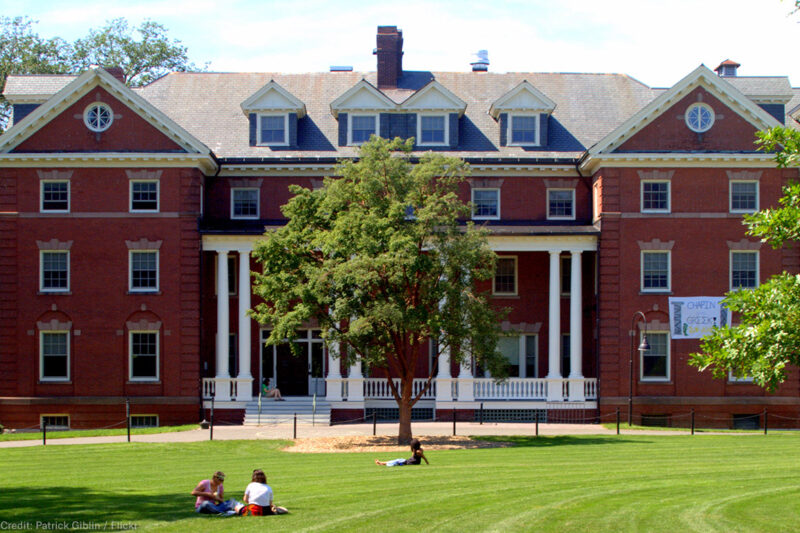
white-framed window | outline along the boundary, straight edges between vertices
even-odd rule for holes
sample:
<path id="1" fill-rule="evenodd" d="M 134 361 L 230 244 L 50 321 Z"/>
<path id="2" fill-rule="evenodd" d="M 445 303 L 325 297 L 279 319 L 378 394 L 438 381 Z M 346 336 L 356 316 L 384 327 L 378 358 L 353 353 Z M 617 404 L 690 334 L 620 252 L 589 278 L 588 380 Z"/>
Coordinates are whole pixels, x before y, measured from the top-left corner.
<path id="1" fill-rule="evenodd" d="M 472 188 L 471 192 L 473 208 L 472 218 L 478 220 L 495 220 L 500 219 L 500 188 Z"/>
<path id="2" fill-rule="evenodd" d="M 260 215 L 259 196 L 260 192 L 258 188 L 233 188 L 231 191 L 231 219 L 258 219 Z"/>
<path id="3" fill-rule="evenodd" d="M 129 331 L 129 379 L 132 381 L 159 381 L 159 331 Z"/>
<path id="4" fill-rule="evenodd" d="M 732 372 L 734 371 L 729 371 L 728 376 L 728 381 L 732 383 L 737 383 L 752 384 L 754 380 L 752 376 L 747 375 L 738 377 Z"/>
<path id="5" fill-rule="evenodd" d="M 288 139 L 288 114 L 264 114 L 258 116 L 258 145 L 267 146 L 285 146 L 289 144 Z"/>
<path id="6" fill-rule="evenodd" d="M 547 219 L 554 219 L 575 220 L 575 189 L 547 189 L 548 208 L 547 215 Z"/>
<path id="7" fill-rule="evenodd" d="M 641 288 L 642 292 L 662 292 L 671 290 L 671 251 L 647 251 L 643 250 L 641 253 Z"/>
<path id="8" fill-rule="evenodd" d="M 102 132 L 108 129 L 113 122 L 114 118 L 113 112 L 107 104 L 100 102 L 94 102 L 85 108 L 83 115 L 84 125 L 93 132 Z"/>
<path id="9" fill-rule="evenodd" d="M 666 180 L 643 180 L 641 183 L 641 211 L 644 213 L 669 213 L 671 208 L 670 193 L 670 181 Z"/>
<path id="10" fill-rule="evenodd" d="M 447 115 L 433 115 L 417 114 L 417 144 L 421 146 L 442 146 L 449 144 L 449 123 Z"/>
<path id="11" fill-rule="evenodd" d="M 40 250 L 40 292 L 68 292 L 70 289 L 70 281 L 69 270 L 70 258 L 68 250 Z"/>
<path id="12" fill-rule="evenodd" d="M 132 292 L 157 292 L 159 289 L 159 254 L 158 250 L 129 250 L 129 290 Z"/>
<path id="13" fill-rule="evenodd" d="M 539 114 L 527 115 L 519 115 L 509 114 L 508 119 L 508 145 L 513 146 L 537 146 L 540 144 L 539 135 Z"/>
<path id="14" fill-rule="evenodd" d="M 70 180 L 40 180 L 40 211 L 52 213 L 65 213 L 70 211 Z"/>
<path id="15" fill-rule="evenodd" d="M 130 416 L 130 420 L 131 428 L 146 428 L 159 427 L 159 420 L 158 415 L 135 414 Z"/>
<path id="16" fill-rule="evenodd" d="M 759 210 L 759 194 L 758 181 L 746 180 L 732 180 L 729 182 L 730 192 L 730 213 L 753 213 Z"/>
<path id="17" fill-rule="evenodd" d="M 496 268 L 493 280 L 493 295 L 517 295 L 517 256 L 498 256 L 496 263 Z"/>
<path id="18" fill-rule="evenodd" d="M 659 332 L 647 331 L 647 339 L 651 349 L 640 352 L 640 379 L 643 381 L 669 381 L 670 377 L 670 349 L 669 336 L 667 332 Z"/>
<path id="19" fill-rule="evenodd" d="M 538 377 L 538 335 L 521 335 L 515 336 L 499 336 L 497 348 L 507 361 L 509 377 L 533 378 Z"/>
<path id="20" fill-rule="evenodd" d="M 350 114 L 348 122 L 348 145 L 359 145 L 368 141 L 371 135 L 380 136 L 379 121 L 379 116 L 376 114 Z"/>
<path id="21" fill-rule="evenodd" d="M 159 212 L 159 180 L 130 180 L 130 212 Z"/>
<path id="22" fill-rule="evenodd" d="M 39 331 L 40 349 L 40 381 L 69 381 L 70 377 L 70 338 L 69 331 Z"/>
<path id="23" fill-rule="evenodd" d="M 694 132 L 701 133 L 708 131 L 713 126 L 715 119 L 715 114 L 712 108 L 708 104 L 701 102 L 697 102 L 692 104 L 687 108 L 684 116 L 687 127 Z"/>
<path id="24" fill-rule="evenodd" d="M 757 287 L 759 283 L 759 251 L 746 251 L 730 250 L 730 290 L 747 289 L 753 289 Z"/>
<path id="25" fill-rule="evenodd" d="M 46 426 L 48 430 L 68 430 L 70 427 L 70 416 L 67 414 L 42 414 L 40 417 L 40 427 Z"/>

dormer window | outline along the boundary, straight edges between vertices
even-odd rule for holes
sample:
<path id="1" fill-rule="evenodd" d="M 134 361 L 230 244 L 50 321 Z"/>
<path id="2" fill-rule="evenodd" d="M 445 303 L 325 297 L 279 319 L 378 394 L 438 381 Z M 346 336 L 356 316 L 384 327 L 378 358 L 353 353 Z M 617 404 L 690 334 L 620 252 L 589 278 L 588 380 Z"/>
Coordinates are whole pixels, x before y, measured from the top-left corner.
<path id="1" fill-rule="evenodd" d="M 449 142 L 448 120 L 446 115 L 418 115 L 417 128 L 417 144 L 421 146 L 436 146 L 447 145 Z"/>
<path id="2" fill-rule="evenodd" d="M 374 114 L 364 115 L 354 114 L 350 116 L 348 135 L 348 145 L 359 145 L 368 141 L 371 135 L 379 135 L 379 126 L 378 115 Z"/>
<path id="3" fill-rule="evenodd" d="M 258 144 L 265 146 L 284 146 L 288 145 L 288 114 L 278 114 L 274 115 L 270 115 L 259 115 L 259 124 L 258 131 L 259 133 Z"/>
<path id="4" fill-rule="evenodd" d="M 508 137 L 509 139 L 509 145 L 526 146 L 532 146 L 539 145 L 539 130 L 538 125 L 539 119 L 538 115 L 512 115 L 509 115 Z"/>

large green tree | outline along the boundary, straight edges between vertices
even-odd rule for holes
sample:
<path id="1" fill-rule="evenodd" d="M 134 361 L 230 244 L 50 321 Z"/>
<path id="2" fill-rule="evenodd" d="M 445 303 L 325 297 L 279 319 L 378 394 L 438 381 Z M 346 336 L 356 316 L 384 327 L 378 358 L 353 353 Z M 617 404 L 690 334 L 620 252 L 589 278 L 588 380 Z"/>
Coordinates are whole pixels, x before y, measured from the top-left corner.
<path id="1" fill-rule="evenodd" d="M 469 207 L 458 199 L 458 188 L 465 178 L 467 167 L 463 160 L 430 154 L 415 162 L 410 157 L 412 141 L 373 139 L 360 149 L 359 160 L 340 163 L 336 179 L 326 178 L 323 187 L 313 190 L 292 185 L 293 197 L 282 209 L 287 225 L 268 231 L 253 252 L 263 271 L 254 273 L 254 293 L 265 300 L 254 308 L 253 317 L 272 328 L 267 344 L 277 344 L 295 338 L 297 329 L 316 322 L 329 346 L 341 346 L 351 364 L 357 358 L 386 380 L 399 409 L 399 442 L 406 443 L 411 439 L 411 409 L 424 393 L 412 391 L 417 361 L 430 339 L 438 339 L 438 350 L 448 350 L 456 362 L 472 359 L 499 377 L 506 370 L 496 349 L 500 317 L 477 287 L 494 274 L 495 255 L 488 245 L 486 231 L 463 221 L 469 218 Z M 428 377 L 427 388 L 432 382 L 434 369 Z M 397 388 L 392 377 L 401 379 Z"/>
<path id="2" fill-rule="evenodd" d="M 699 352 L 692 355 L 689 363 L 703 370 L 710 369 L 715 377 L 726 377 L 728 372 L 740 377 L 750 375 L 757 384 L 772 390 L 785 380 L 788 365 L 800 365 L 800 274 L 784 272 L 771 278 L 753 290 L 741 290 L 728 293 L 723 302 L 731 311 L 738 314 L 739 322 L 737 326 L 715 329 L 711 335 L 704 338 Z M 743 218 L 748 234 L 760 238 L 774 247 L 795 246 L 800 238 L 800 183 L 791 183 L 784 187 L 778 208 L 768 208 Z M 800 162 L 800 131 L 789 128 L 778 127 L 759 134 L 759 143 L 764 150 L 775 151 L 775 158 L 779 168 L 796 167 Z"/>
<path id="3" fill-rule="evenodd" d="M 112 20 L 99 30 L 92 29 L 87 36 L 70 43 L 59 37 L 47 39 L 39 36 L 34 30 L 35 21 L 27 17 L 0 17 L 0 90 L 4 87 L 8 74 L 76 74 L 94 65 L 123 68 L 125 84 L 135 86 L 145 84 L 171 71 L 193 71 L 199 68 L 188 60 L 187 49 L 178 40 L 170 39 L 166 28 L 162 25 L 147 19 L 136 27 L 131 27 L 126 20 L 121 18 Z M 0 96 L 0 134 L 4 129 L 10 117 L 10 105 Z"/>

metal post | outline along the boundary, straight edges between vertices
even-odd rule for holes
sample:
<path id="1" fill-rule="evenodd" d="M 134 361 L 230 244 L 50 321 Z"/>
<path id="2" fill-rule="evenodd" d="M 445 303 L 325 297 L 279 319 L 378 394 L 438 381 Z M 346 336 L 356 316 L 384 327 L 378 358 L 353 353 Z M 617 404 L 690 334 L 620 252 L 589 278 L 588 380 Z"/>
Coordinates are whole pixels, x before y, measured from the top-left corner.
<path id="1" fill-rule="evenodd" d="M 46 445 L 46 432 L 47 426 L 46 419 L 43 419 L 42 422 L 43 441 L 43 445 Z"/>
<path id="2" fill-rule="evenodd" d="M 695 433 L 695 413 L 694 408 L 691 408 L 691 435 L 694 435 Z"/>
<path id="3" fill-rule="evenodd" d="M 764 408 L 763 417 L 764 415 L 764 435 L 767 435 L 768 431 L 768 412 L 766 408 Z"/>
<path id="4" fill-rule="evenodd" d="M 376 421 L 377 419 L 376 415 L 376 411 L 373 411 L 372 417 L 373 419 L 373 436 L 376 436 Z"/>
<path id="5" fill-rule="evenodd" d="M 484 417 L 484 404 L 485 403 L 481 402 L 480 407 L 480 425 L 483 425 Z"/>
<path id="6" fill-rule="evenodd" d="M 214 408 L 215 396 L 212 396 L 211 401 L 210 422 L 210 440 L 214 441 L 213 440 L 214 417 Z"/>
<path id="7" fill-rule="evenodd" d="M 620 410 L 618 406 L 616 409 L 616 434 L 619 435 L 620 433 Z"/>
<path id="8" fill-rule="evenodd" d="M 260 426 L 261 424 L 262 402 L 262 394 L 261 390 L 259 390 L 258 403 L 258 414 L 257 425 Z"/>
<path id="9" fill-rule="evenodd" d="M 537 413 L 535 416 L 535 436 L 538 437 L 539 435 L 539 417 Z"/>
<path id="10" fill-rule="evenodd" d="M 131 425 L 130 420 L 131 422 L 130 411 L 130 402 L 129 398 L 126 398 L 126 418 L 127 438 L 127 442 L 130 442 L 131 432 Z"/>
<path id="11" fill-rule="evenodd" d="M 456 436 L 456 410 L 454 409 L 452 410 L 453 422 L 453 436 Z"/>
<path id="12" fill-rule="evenodd" d="M 316 391 L 313 396 L 312 405 L 312 426 L 316 425 L 315 424 L 316 404 Z"/>
<path id="13" fill-rule="evenodd" d="M 294 413 L 293 428 L 293 439 L 296 439 L 297 437 L 297 413 Z"/>

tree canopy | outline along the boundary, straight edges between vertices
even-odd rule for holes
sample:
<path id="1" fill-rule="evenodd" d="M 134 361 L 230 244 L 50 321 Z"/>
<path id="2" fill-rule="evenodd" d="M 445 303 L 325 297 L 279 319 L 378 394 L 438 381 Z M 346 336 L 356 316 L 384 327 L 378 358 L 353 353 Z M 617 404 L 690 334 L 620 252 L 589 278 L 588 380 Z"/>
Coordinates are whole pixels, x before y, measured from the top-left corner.
<path id="1" fill-rule="evenodd" d="M 9 74 L 76 74 L 94 65 L 123 68 L 125 84 L 136 86 L 145 84 L 171 71 L 193 71 L 198 69 L 188 58 L 187 49 L 178 40 L 170 39 L 166 27 L 148 19 L 135 28 L 122 18 L 114 19 L 98 30 L 92 29 L 87 36 L 70 43 L 59 37 L 42 38 L 34 30 L 35 21 L 27 17 L 0 17 L 0 90 L 4 87 Z M 10 118 L 10 105 L 0 96 L 0 134 Z"/>
<path id="2" fill-rule="evenodd" d="M 412 392 L 417 362 L 429 339 L 438 339 L 438 350 L 449 350 L 452 361 L 474 360 L 500 377 L 506 370 L 496 349 L 500 314 L 489 304 L 478 283 L 492 278 L 496 256 L 488 245 L 486 231 L 463 221 L 469 218 L 469 206 L 458 199 L 458 187 L 465 179 L 467 167 L 463 160 L 430 154 L 413 163 L 410 157 L 412 141 L 373 139 L 361 147 L 359 160 L 341 162 L 335 179 L 325 178 L 323 187 L 313 190 L 291 185 L 294 196 L 282 209 L 287 225 L 268 231 L 253 252 L 263 271 L 254 273 L 254 293 L 265 300 L 253 309 L 253 318 L 272 329 L 267 344 L 277 344 L 295 338 L 297 330 L 311 323 L 318 323 L 329 346 L 340 343 L 351 365 L 355 357 L 386 378 L 400 412 L 399 442 L 411 439 L 410 410 L 423 394 Z M 400 387 L 395 387 L 392 377 L 401 379 Z"/>
<path id="3" fill-rule="evenodd" d="M 739 377 L 751 376 L 755 383 L 772 390 L 785 380 L 788 364 L 800 365 L 800 275 L 784 272 L 773 277 L 754 289 L 734 291 L 726 295 L 722 303 L 739 316 L 740 323 L 736 326 L 714 329 L 712 334 L 704 338 L 699 352 L 692 355 L 689 363 L 703 370 L 710 369 L 715 377 L 727 377 L 728 371 Z M 778 207 L 766 209 L 744 217 L 748 235 L 758 237 L 775 248 L 796 244 L 800 236 L 800 184 L 795 182 L 785 186 Z M 780 169 L 800 165 L 800 130 L 778 127 L 759 134 L 759 144 L 763 150 L 776 150 L 775 158 Z"/>

